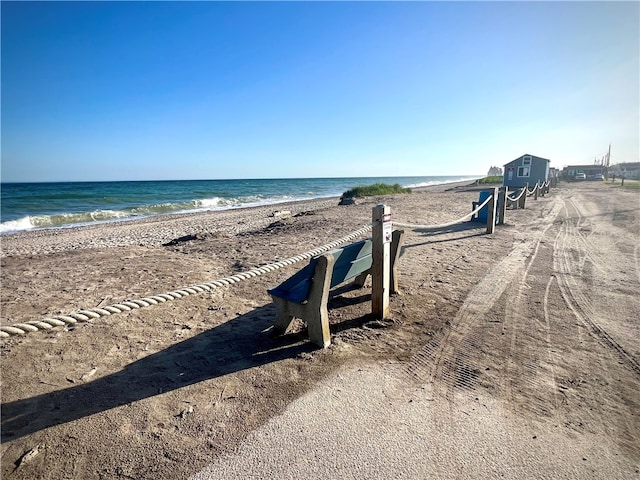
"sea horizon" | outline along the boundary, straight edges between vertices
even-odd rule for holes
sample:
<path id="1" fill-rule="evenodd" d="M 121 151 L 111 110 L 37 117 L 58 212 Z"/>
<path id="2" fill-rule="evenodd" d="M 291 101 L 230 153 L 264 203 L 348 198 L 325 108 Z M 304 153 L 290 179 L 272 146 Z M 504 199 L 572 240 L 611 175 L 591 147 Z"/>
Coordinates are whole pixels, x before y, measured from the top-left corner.
<path id="1" fill-rule="evenodd" d="M 176 180 L 74 181 L 70 182 L 49 181 L 43 182 L 0 182 L 1 199 L 0 208 L 0 234 L 6 234 L 41 229 L 61 228 L 144 218 L 151 216 L 225 210 L 339 196 L 350 188 L 375 183 L 398 183 L 404 187 L 415 188 L 471 180 L 482 177 L 482 175 L 446 175 L 440 176 L 334 177 L 246 179 Z"/>

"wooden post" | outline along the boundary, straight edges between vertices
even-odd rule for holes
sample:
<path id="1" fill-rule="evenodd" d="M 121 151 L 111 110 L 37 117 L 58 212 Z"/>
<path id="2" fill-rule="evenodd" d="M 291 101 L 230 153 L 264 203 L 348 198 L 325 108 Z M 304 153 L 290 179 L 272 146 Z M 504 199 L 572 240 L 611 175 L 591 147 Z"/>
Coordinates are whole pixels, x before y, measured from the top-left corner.
<path id="1" fill-rule="evenodd" d="M 488 209 L 487 216 L 487 225 L 486 234 L 493 234 L 495 228 L 496 218 L 497 202 L 498 192 L 498 188 L 490 188 L 491 196 L 491 201 L 487 204 Z"/>
<path id="2" fill-rule="evenodd" d="M 390 243 L 392 239 L 392 234 L 391 211 L 389 206 L 380 204 L 373 208 L 372 217 L 373 222 L 372 231 L 372 265 L 371 269 L 372 283 L 372 314 L 379 319 L 383 319 L 389 315 L 389 296 L 390 274 Z"/>
<path id="3" fill-rule="evenodd" d="M 526 182 L 524 188 L 524 194 L 521 196 L 520 201 L 519 208 L 520 208 L 524 209 L 526 204 L 526 200 L 528 192 L 528 182 Z"/>
<path id="4" fill-rule="evenodd" d="M 625 178 L 624 176 L 621 176 L 621 187 L 623 187 L 624 186 L 624 182 Z"/>
<path id="5" fill-rule="evenodd" d="M 508 186 L 504 186 L 499 188 L 498 197 L 497 224 L 503 226 L 506 212 L 506 202 L 507 202 L 506 198 L 508 194 Z"/>
<path id="6" fill-rule="evenodd" d="M 536 182 L 536 186 L 534 192 L 534 199 L 537 200 L 539 195 L 540 185 L 539 187 L 539 182 Z"/>

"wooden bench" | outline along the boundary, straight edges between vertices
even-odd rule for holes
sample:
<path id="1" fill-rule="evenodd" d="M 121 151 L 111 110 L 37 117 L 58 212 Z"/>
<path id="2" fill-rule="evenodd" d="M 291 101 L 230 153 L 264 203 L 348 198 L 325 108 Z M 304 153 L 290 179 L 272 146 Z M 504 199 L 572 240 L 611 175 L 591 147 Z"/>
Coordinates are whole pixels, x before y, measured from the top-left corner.
<path id="1" fill-rule="evenodd" d="M 276 321 L 274 327 L 277 333 L 285 333 L 295 317 L 306 321 L 310 341 L 324 348 L 330 345 L 330 335 L 327 306 L 330 289 L 350 281 L 362 288 L 371 270 L 372 264 L 372 239 L 366 239 L 329 252 L 311 259 L 309 264 L 278 286 L 268 291 L 276 307 Z M 391 271 L 390 293 L 396 293 L 398 289 L 396 268 L 404 231 L 397 230 L 393 232 L 390 251 Z"/>

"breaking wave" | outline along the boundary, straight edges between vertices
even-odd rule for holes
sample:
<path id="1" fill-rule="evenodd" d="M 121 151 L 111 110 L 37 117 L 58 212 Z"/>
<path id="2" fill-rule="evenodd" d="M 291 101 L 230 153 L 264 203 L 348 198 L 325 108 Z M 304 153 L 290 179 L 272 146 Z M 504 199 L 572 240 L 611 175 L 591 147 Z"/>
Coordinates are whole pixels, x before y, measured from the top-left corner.
<path id="1" fill-rule="evenodd" d="M 188 202 L 166 203 L 139 206 L 117 210 L 106 209 L 87 212 L 59 213 L 55 214 L 26 216 L 21 218 L 0 223 L 0 234 L 44 228 L 57 228 L 125 220 L 159 215 L 222 210 L 273 204 L 302 199 L 284 195 L 275 197 L 263 197 L 258 195 L 238 198 L 227 198 L 217 197 L 193 200 Z"/>

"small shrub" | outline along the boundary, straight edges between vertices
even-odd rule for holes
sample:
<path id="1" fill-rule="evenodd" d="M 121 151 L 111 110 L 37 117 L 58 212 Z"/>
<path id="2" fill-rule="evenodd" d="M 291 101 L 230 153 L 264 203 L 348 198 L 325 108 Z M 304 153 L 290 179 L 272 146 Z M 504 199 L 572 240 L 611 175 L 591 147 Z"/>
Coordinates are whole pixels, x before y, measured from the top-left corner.
<path id="1" fill-rule="evenodd" d="M 503 176 L 489 176 L 476 180 L 477 185 L 478 184 L 487 184 L 502 183 L 503 181 Z"/>
<path id="2" fill-rule="evenodd" d="M 355 198 L 371 196 L 384 195 L 403 193 L 411 193 L 411 189 L 402 187 L 400 184 L 396 184 L 392 185 L 379 183 L 367 186 L 357 186 L 343 193 L 342 198 Z"/>

